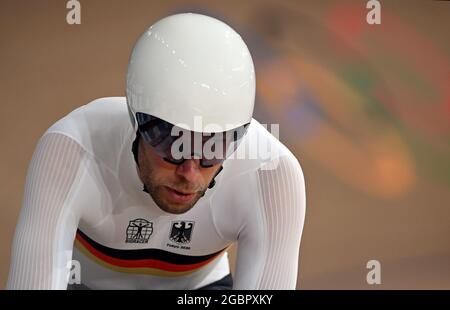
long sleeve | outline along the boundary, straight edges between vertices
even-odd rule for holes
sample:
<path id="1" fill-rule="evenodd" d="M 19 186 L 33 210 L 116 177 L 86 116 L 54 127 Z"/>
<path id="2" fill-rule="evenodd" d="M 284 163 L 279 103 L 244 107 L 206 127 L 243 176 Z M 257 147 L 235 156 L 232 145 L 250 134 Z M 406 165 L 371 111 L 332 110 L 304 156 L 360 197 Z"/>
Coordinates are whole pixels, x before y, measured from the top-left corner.
<path id="1" fill-rule="evenodd" d="M 254 206 L 248 208 L 245 220 L 238 237 L 238 248 L 234 289 L 295 289 L 296 285 L 298 267 L 299 249 L 305 216 L 305 187 L 303 175 L 300 165 L 293 155 L 288 155 L 279 158 L 274 162 L 259 169 L 254 177 L 256 186 L 254 190 Z"/>
<path id="2" fill-rule="evenodd" d="M 9 275 L 7 289 L 66 289 L 68 281 L 74 236 L 77 228 L 79 216 L 78 211 L 73 209 L 67 202 L 77 181 L 85 153 L 83 149 L 69 137 L 56 133 L 47 133 L 40 140 L 34 153 L 28 169 L 23 203 L 13 241 Z"/>

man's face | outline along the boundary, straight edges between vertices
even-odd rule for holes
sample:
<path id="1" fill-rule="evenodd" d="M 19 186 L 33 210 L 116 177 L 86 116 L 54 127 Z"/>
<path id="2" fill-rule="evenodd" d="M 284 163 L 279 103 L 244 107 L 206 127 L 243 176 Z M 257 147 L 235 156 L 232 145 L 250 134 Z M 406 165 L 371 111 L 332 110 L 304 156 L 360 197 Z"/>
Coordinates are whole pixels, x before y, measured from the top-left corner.
<path id="1" fill-rule="evenodd" d="M 185 160 L 181 165 L 176 165 L 166 162 L 162 157 L 158 156 L 151 146 L 140 138 L 138 151 L 139 173 L 141 180 L 145 185 L 156 204 L 163 210 L 168 213 L 179 214 L 184 213 L 191 209 L 195 204 L 203 195 L 215 174 L 220 167 L 220 164 L 207 168 L 201 167 L 198 159 Z"/>

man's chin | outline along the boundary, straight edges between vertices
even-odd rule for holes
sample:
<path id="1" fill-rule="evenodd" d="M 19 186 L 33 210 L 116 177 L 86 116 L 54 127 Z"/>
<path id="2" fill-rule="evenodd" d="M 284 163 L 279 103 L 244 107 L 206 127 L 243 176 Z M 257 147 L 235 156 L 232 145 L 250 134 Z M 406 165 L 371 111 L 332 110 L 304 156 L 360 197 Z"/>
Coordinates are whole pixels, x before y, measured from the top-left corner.
<path id="1" fill-rule="evenodd" d="M 198 193 L 191 201 L 184 203 L 173 202 L 168 200 L 169 199 L 161 199 L 164 201 L 157 202 L 157 204 L 161 210 L 162 210 L 168 213 L 175 214 L 182 214 L 187 212 L 192 209 L 200 198 L 201 197 Z"/>
<path id="2" fill-rule="evenodd" d="M 165 203 L 160 203 L 162 204 L 158 204 L 159 208 L 164 211 L 168 213 L 175 214 L 182 214 L 187 212 L 194 207 L 195 204 L 183 204 Z"/>
<path id="3" fill-rule="evenodd" d="M 199 199 L 203 196 L 204 192 L 196 192 L 195 196 L 190 199 L 180 199 L 180 197 L 174 197 L 173 193 L 165 186 L 157 187 L 157 190 L 150 190 L 150 194 L 158 207 L 165 212 L 173 214 L 182 214 L 187 212 L 195 206 Z"/>

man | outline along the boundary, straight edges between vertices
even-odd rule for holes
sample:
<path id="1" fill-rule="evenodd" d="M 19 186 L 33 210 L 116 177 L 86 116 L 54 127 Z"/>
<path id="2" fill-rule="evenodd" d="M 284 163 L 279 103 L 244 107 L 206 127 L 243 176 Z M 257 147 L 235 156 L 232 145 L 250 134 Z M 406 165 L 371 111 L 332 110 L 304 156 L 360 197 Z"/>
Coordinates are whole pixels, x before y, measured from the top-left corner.
<path id="1" fill-rule="evenodd" d="M 252 58 L 242 38 L 229 26 L 213 18 L 197 14 L 177 14 L 162 19 L 147 30 L 137 41 L 130 59 L 127 78 L 127 96 L 98 99 L 74 111 L 50 127 L 40 139 L 28 171 L 24 201 L 14 239 L 8 285 L 9 289 L 67 289 L 69 278 L 68 267 L 73 259 L 80 262 L 82 288 L 98 289 L 294 289 L 296 284 L 299 248 L 305 213 L 305 191 L 302 170 L 293 154 L 252 117 L 255 94 L 255 76 Z M 231 279 L 226 250 L 235 241 L 238 245 L 235 276 Z M 266 145 L 271 156 L 251 156 L 255 146 Z"/>

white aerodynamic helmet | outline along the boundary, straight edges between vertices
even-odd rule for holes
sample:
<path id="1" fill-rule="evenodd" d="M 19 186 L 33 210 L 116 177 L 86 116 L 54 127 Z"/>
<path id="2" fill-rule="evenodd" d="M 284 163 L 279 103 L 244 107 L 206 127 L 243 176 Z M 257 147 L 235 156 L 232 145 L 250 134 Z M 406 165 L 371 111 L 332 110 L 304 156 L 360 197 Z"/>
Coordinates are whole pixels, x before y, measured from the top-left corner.
<path id="1" fill-rule="evenodd" d="M 137 125 L 136 113 L 140 113 L 152 116 L 187 130 L 210 132 L 217 132 L 240 127 L 251 122 L 255 97 L 255 74 L 253 61 L 249 51 L 241 36 L 225 23 L 209 16 L 191 13 L 184 13 L 166 17 L 157 22 L 141 35 L 135 45 L 130 58 L 127 76 L 126 96 L 130 115 L 135 129 Z M 202 128 L 199 128 L 198 117 L 201 117 Z M 208 124 L 218 125 L 212 127 Z"/>

